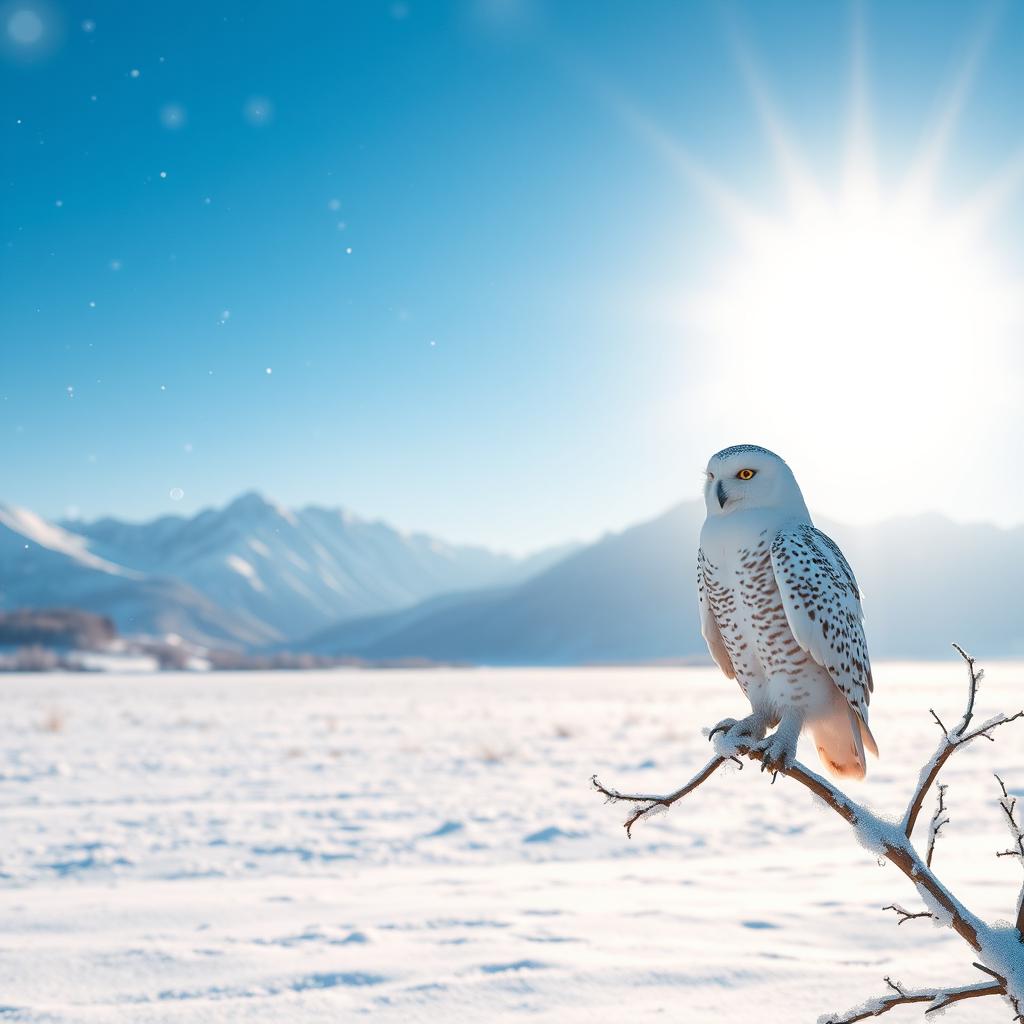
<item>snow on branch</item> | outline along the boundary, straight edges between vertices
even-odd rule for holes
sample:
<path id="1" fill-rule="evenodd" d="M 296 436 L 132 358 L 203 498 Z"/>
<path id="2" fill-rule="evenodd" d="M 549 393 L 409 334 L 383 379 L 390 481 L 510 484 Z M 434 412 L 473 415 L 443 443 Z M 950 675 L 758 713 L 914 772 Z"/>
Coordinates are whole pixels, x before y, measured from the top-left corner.
<path id="1" fill-rule="evenodd" d="M 942 767 L 954 751 L 980 736 L 993 741 L 991 733 L 994 729 L 1024 716 L 1024 709 L 1009 717 L 1003 714 L 998 715 L 971 732 L 967 731 L 973 718 L 974 706 L 980 684 L 984 676 L 983 670 L 975 670 L 975 659 L 969 655 L 959 645 L 953 644 L 954 648 L 967 664 L 969 684 L 966 709 L 959 723 L 951 730 L 947 730 L 933 708 L 930 713 L 944 735 L 935 753 L 921 771 L 920 778 L 903 818 L 903 828 L 906 838 L 910 838 L 925 797 L 937 778 Z"/>
<path id="2" fill-rule="evenodd" d="M 1017 902 L 1017 930 L 989 925 L 972 913 L 939 879 L 931 868 L 936 838 L 950 819 L 946 814 L 945 785 L 939 785 L 937 807 L 931 821 L 927 851 L 923 859 L 910 838 L 923 801 L 946 761 L 956 749 L 981 736 L 993 741 L 993 729 L 1024 717 L 1024 709 L 1011 716 L 1000 714 L 971 730 L 978 689 L 983 673 L 975 668 L 975 661 L 959 646 L 953 645 L 968 666 L 969 681 L 967 706 L 955 728 L 947 729 L 933 709 L 930 713 L 944 734 L 938 749 L 920 773 L 919 781 L 902 820 L 897 823 L 881 818 L 850 798 L 834 784 L 795 761 L 774 773 L 803 786 L 851 826 L 861 844 L 900 870 L 915 887 L 927 910 L 914 914 L 894 903 L 883 909 L 895 911 L 901 924 L 910 919 L 930 918 L 951 929 L 965 941 L 981 962 L 972 961 L 991 980 L 953 988 L 907 989 L 887 977 L 886 981 L 891 991 L 842 1016 L 820 1017 L 822 1024 L 848 1024 L 882 1014 L 895 1007 L 913 1003 L 926 1004 L 927 1014 L 961 1000 L 989 996 L 1003 996 L 1015 1015 L 1010 1019 L 1024 1023 L 1024 889 Z M 715 740 L 716 755 L 681 788 L 667 794 L 625 793 L 604 785 L 594 776 L 591 783 L 609 802 L 633 805 L 624 826 L 630 836 L 634 825 L 656 813 L 666 811 L 700 786 L 730 759 L 742 766 L 743 759 L 764 763 L 764 749 L 719 735 Z M 1019 857 L 1024 865 L 1024 829 L 1016 816 L 1016 802 L 999 779 L 1003 795 L 1000 804 L 1017 846 L 1000 855 Z"/>
<path id="3" fill-rule="evenodd" d="M 1016 798 L 1010 796 L 1003 781 L 997 773 L 995 777 L 1001 789 L 1002 795 L 999 802 L 1006 822 L 1012 835 L 1016 848 L 1000 852 L 997 856 L 1007 856 L 1020 858 L 1024 865 L 1024 831 L 1017 820 L 1015 811 L 1016 807 Z"/>
<path id="4" fill-rule="evenodd" d="M 1013 838 L 1014 847 L 996 854 L 1000 857 L 1006 856 L 1018 858 L 1024 867 L 1024 828 L 1018 820 L 1016 813 L 1016 798 L 1010 795 L 1001 777 L 997 773 L 995 777 L 1001 789 L 1000 807 L 1003 813 L 1005 821 Z M 1024 943 L 1024 886 L 1022 888 L 1018 901 L 1016 921 L 1015 926 Z"/>
<path id="5" fill-rule="evenodd" d="M 926 858 L 926 865 L 931 868 L 936 840 L 943 826 L 949 823 L 949 818 L 945 814 L 945 792 L 949 786 L 939 783 L 938 788 L 938 799 L 936 809 L 931 822 L 929 832 L 929 839 Z"/>
<path id="6" fill-rule="evenodd" d="M 608 802 L 627 802 L 635 805 L 635 811 L 624 824 L 628 837 L 631 838 L 631 831 L 634 824 L 667 809 L 698 787 L 728 761 L 733 759 L 742 769 L 742 763 L 737 757 L 715 756 L 684 786 L 672 793 L 664 795 L 638 794 L 624 794 L 612 789 L 607 788 L 600 783 L 596 775 L 592 776 L 592 786 L 605 796 Z"/>
<path id="7" fill-rule="evenodd" d="M 884 910 L 893 910 L 899 917 L 898 926 L 909 920 L 920 919 L 934 919 L 935 915 L 928 911 L 916 912 L 910 912 L 898 904 L 892 904 L 881 908 Z"/>
<path id="8" fill-rule="evenodd" d="M 909 990 L 887 976 L 884 981 L 893 992 L 868 1001 L 847 1015 L 839 1016 L 826 1016 L 819 1018 L 819 1024 L 850 1024 L 881 1015 L 898 1006 L 916 1003 L 927 1003 L 925 1014 L 943 1009 L 953 1003 L 964 999 L 1003 994 L 1002 984 L 996 981 L 943 989 L 921 989 Z"/>

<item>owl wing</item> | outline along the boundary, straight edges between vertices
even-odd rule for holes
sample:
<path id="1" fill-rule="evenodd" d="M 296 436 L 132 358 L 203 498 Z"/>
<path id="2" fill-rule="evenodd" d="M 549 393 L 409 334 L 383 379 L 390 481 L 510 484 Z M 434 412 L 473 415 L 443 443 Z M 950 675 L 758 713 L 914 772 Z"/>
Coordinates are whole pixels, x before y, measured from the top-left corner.
<path id="1" fill-rule="evenodd" d="M 826 535 L 807 523 L 784 528 L 775 536 L 771 549 L 771 558 L 787 621 L 798 645 L 825 669 L 866 726 L 873 681 L 863 626 L 863 613 L 860 591 L 852 570 L 837 545 Z"/>
<path id="2" fill-rule="evenodd" d="M 697 578 L 701 631 L 714 660 L 728 678 L 735 678 L 736 673 L 709 601 L 707 591 L 707 582 L 705 578 L 705 559 L 703 551 L 698 549 L 698 569 Z"/>

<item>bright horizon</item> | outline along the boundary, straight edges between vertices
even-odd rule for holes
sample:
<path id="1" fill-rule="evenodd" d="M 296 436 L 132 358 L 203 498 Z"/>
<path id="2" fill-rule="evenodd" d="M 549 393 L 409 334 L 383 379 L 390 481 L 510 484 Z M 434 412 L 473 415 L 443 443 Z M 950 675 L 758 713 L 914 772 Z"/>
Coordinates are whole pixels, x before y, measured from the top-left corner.
<path id="1" fill-rule="evenodd" d="M 1024 148 L 1014 117 L 1024 10 L 943 5 L 941 18 L 904 5 L 738 5 L 727 19 L 712 4 L 655 10 L 641 25 L 600 4 L 586 21 L 526 2 L 331 7 L 283 22 L 269 6 L 244 13 L 220 2 L 176 14 L 99 4 L 88 16 L 31 0 L 4 8 L 0 54 L 2 142 L 11 170 L 0 222 L 6 372 L 0 380 L 0 499 L 49 517 L 144 519 L 222 505 L 251 489 L 287 506 L 336 505 L 409 531 L 518 553 L 619 530 L 700 496 L 702 467 L 714 450 L 745 441 L 773 448 L 793 466 L 814 516 L 860 525 L 933 510 L 961 522 L 1022 523 L 1024 478 L 1015 473 L 1023 433 L 1019 229 Z"/>

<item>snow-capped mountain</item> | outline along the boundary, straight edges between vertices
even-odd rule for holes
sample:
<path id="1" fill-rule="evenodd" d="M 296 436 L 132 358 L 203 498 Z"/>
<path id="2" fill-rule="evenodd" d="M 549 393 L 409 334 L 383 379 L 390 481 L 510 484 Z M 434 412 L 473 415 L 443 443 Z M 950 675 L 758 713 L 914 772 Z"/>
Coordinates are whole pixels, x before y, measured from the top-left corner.
<path id="1" fill-rule="evenodd" d="M 74 607 L 110 616 L 124 633 L 176 633 L 200 643 L 216 645 L 257 645 L 276 639 L 276 632 L 243 612 L 223 609 L 180 580 L 147 575 L 97 553 L 90 539 L 46 520 L 27 509 L 0 505 L 0 608 Z"/>
<path id="2" fill-rule="evenodd" d="M 522 560 L 476 547 L 450 545 L 426 535 L 403 533 L 382 522 L 365 520 L 343 510 L 314 507 L 290 510 L 249 492 L 223 508 L 206 510 L 193 517 L 168 516 L 138 524 L 109 518 L 91 522 L 50 523 L 29 510 L 0 506 L 0 607 L 73 606 L 110 615 L 123 632 L 174 632 L 198 641 L 254 646 L 297 639 L 346 618 L 399 609 L 439 593 L 516 582 L 552 563 L 560 550 Z"/>

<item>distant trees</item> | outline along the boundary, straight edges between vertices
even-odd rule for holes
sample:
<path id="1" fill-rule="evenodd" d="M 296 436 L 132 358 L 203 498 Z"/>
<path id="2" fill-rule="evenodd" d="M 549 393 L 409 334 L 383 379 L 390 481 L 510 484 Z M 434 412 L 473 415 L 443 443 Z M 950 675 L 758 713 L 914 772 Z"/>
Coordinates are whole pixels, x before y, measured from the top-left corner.
<path id="1" fill-rule="evenodd" d="M 22 609 L 0 612 L 0 646 L 62 648 L 85 650 L 101 650 L 110 646 L 119 636 L 111 618 L 76 609 L 56 608 L 52 609 Z"/>

